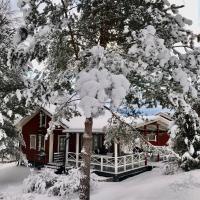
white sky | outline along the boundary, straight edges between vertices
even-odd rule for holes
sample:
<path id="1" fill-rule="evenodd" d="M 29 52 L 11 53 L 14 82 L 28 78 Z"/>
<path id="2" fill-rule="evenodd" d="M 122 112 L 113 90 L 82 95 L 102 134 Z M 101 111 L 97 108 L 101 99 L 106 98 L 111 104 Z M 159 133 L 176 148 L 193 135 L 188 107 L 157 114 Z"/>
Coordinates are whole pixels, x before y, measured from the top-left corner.
<path id="1" fill-rule="evenodd" d="M 185 7 L 181 9 L 180 10 L 180 14 L 185 17 L 191 19 L 193 21 L 193 25 L 189 27 L 196 33 L 200 33 L 200 1 L 198 0 L 169 0 L 170 3 L 173 3 L 179 5 L 185 5 Z"/>

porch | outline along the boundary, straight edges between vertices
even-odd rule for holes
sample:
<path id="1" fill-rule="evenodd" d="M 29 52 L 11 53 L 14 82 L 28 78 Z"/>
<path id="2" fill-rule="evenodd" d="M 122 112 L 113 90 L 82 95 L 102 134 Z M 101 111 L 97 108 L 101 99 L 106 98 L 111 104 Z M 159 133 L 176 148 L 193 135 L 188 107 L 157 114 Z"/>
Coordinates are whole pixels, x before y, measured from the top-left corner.
<path id="1" fill-rule="evenodd" d="M 146 171 L 151 170 L 151 169 L 147 164 L 145 153 L 140 153 L 132 154 L 121 156 L 116 156 L 93 154 L 91 156 L 91 167 L 92 171 L 99 175 L 105 176 L 107 177 L 111 177 L 113 181 L 120 181 L 126 178 Z M 64 153 L 54 153 L 54 159 L 53 163 L 51 163 L 52 166 L 56 166 L 58 167 L 65 166 L 65 169 L 68 169 L 72 167 L 80 167 L 80 166 L 82 162 L 82 154 L 80 153 L 68 152 L 68 153 L 65 158 Z"/>
<path id="2" fill-rule="evenodd" d="M 91 168 L 95 171 L 97 171 L 112 174 L 118 174 L 126 172 L 139 168 L 141 168 L 147 165 L 144 153 L 139 153 L 137 154 L 133 154 L 121 156 L 114 156 L 104 155 L 92 154 L 91 157 Z M 66 162 L 66 165 L 70 165 L 75 166 L 77 167 L 81 165 L 82 161 L 82 157 L 81 153 L 75 154 L 77 153 L 69 152 L 68 155 Z"/>
<path id="3" fill-rule="evenodd" d="M 93 152 L 91 156 L 91 169 L 98 174 L 105 176 L 116 177 L 125 174 L 132 174 L 135 172 L 141 171 L 139 172 L 147 171 L 148 166 L 147 165 L 147 161 L 145 152 L 137 153 L 124 154 L 122 155 L 121 149 L 119 144 L 115 143 L 114 143 L 111 151 L 106 153 L 96 154 L 95 149 L 100 148 L 102 148 L 102 146 L 95 146 L 96 148 L 93 147 Z M 80 166 L 83 161 L 82 162 L 81 145 L 81 138 L 80 134 L 77 133 L 73 135 L 76 137 L 69 137 L 69 134 L 66 134 L 65 138 L 66 138 L 64 147 L 65 151 L 61 152 L 55 152 L 49 151 L 53 153 L 50 164 L 58 166 L 65 166 L 65 169 L 73 167 L 80 167 Z M 70 151 L 70 143 L 76 144 L 74 146 L 74 152 Z M 100 134 L 98 134 L 99 138 Z M 103 134 L 101 134 L 102 136 L 103 138 Z M 72 139 L 74 140 L 72 143 Z"/>

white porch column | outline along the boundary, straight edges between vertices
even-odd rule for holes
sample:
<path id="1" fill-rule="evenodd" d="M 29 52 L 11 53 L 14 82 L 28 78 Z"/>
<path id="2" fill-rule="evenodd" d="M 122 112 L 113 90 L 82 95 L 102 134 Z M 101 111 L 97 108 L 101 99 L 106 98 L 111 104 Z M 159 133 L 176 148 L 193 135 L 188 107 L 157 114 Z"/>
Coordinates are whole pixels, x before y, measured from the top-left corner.
<path id="1" fill-rule="evenodd" d="M 65 151 L 66 151 L 66 154 L 65 154 L 66 157 L 65 157 L 65 161 L 66 161 L 65 165 L 68 165 L 68 153 L 69 153 L 69 133 L 66 133 L 66 138 L 67 140 L 66 140 L 66 150 Z M 68 138 L 68 139 L 67 138 Z"/>
<path id="2" fill-rule="evenodd" d="M 115 140 L 114 145 L 114 153 L 115 167 L 115 174 L 118 174 L 118 157 L 117 159 L 118 155 L 118 145 Z"/>
<path id="3" fill-rule="evenodd" d="M 49 162 L 53 162 L 53 148 L 54 138 L 54 134 L 52 134 L 54 133 L 50 134 L 49 139 Z"/>
<path id="4" fill-rule="evenodd" d="M 78 167 L 79 155 L 79 135 L 80 137 L 79 133 L 76 133 L 76 167 Z"/>

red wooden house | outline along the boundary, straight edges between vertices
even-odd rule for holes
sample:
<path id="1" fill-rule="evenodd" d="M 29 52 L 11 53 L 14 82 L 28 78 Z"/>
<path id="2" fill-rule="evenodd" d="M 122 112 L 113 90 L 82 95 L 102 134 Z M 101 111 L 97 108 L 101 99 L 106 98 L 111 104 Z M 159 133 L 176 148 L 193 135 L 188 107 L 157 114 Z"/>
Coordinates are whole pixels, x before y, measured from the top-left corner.
<path id="1" fill-rule="evenodd" d="M 61 120 L 59 125 L 46 140 L 45 137 L 54 110 L 51 105 L 51 107 L 37 109 L 33 114 L 22 119 L 16 126 L 22 130 L 22 133 L 25 144 L 22 148 L 23 152 L 26 154 L 28 161 L 34 164 L 38 163 L 51 165 L 65 164 L 65 166 L 73 165 L 77 167 L 80 165 L 81 161 L 82 136 L 84 131 L 84 122 L 85 118 L 81 116 L 72 118 L 71 121 Z M 124 173 L 131 172 L 131 171 L 145 168 L 146 163 L 144 153 L 135 155 L 134 153 L 123 155 L 120 154 L 121 144 L 113 143 L 113 147 L 110 152 L 105 151 L 104 142 L 104 128 L 107 124 L 111 114 L 107 112 L 104 116 L 94 119 L 93 124 L 93 154 L 91 160 L 91 164 L 95 170 L 106 173 L 117 175 Z M 136 128 L 143 133 L 150 142 L 154 145 L 158 145 L 162 146 L 165 145 L 170 136 L 167 133 L 169 123 L 171 119 L 163 116 L 161 114 L 152 119 L 138 124 Z M 97 149 L 99 150 L 97 155 Z"/>
<path id="2" fill-rule="evenodd" d="M 22 119 L 17 125 L 18 128 L 21 129 L 25 145 L 21 147 L 24 153 L 25 153 L 28 160 L 32 163 L 44 163 L 42 164 L 52 163 L 58 156 L 56 155 L 66 153 L 66 147 L 68 152 L 75 153 L 80 153 L 82 145 L 82 137 L 84 130 L 84 117 L 80 116 L 79 117 L 75 117 L 69 121 L 62 119 L 59 125 L 47 139 L 44 138 L 47 133 L 47 129 L 49 128 L 49 123 L 55 110 L 54 105 L 46 108 L 41 108 L 37 110 L 29 116 Z M 111 117 L 111 115 L 107 113 L 106 117 L 101 117 L 93 122 L 93 151 L 104 148 L 103 141 L 104 143 L 104 134 L 103 129 L 107 123 L 107 119 Z M 46 156 L 42 157 L 41 153 Z"/>
<path id="3" fill-rule="evenodd" d="M 139 130 L 152 145 L 157 146 L 165 146 L 169 145 L 167 143 L 170 137 L 168 133 L 169 125 L 172 120 L 170 116 L 164 113 L 158 113 L 158 114 L 154 116 L 150 119 L 143 121 L 145 122 L 140 123 L 136 126 L 137 130 Z"/>

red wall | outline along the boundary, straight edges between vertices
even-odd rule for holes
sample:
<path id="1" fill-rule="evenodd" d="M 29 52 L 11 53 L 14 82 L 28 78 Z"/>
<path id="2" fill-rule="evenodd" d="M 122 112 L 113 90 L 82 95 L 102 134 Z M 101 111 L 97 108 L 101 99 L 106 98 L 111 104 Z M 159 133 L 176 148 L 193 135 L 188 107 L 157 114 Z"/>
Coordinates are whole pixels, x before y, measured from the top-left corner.
<path id="1" fill-rule="evenodd" d="M 49 137 L 45 142 L 45 151 L 46 155 L 44 160 L 43 161 L 39 160 L 39 155 L 38 157 L 39 151 L 34 149 L 30 149 L 30 135 L 33 134 L 39 136 L 37 135 L 41 134 L 45 136 L 47 132 L 47 128 L 50 126 L 48 124 L 51 119 L 48 115 L 46 125 L 48 126 L 41 128 L 40 125 L 40 115 L 39 113 L 31 119 L 28 123 L 23 126 L 22 131 L 23 138 L 26 145 L 22 147 L 23 152 L 26 154 L 28 160 L 34 162 L 44 163 L 48 163 L 49 155 Z M 58 147 L 57 146 L 58 135 L 64 135 L 64 132 L 63 134 L 61 129 L 59 130 L 55 130 L 54 133 L 54 152 L 57 152 Z M 36 142 L 37 150 L 38 148 L 38 138 L 37 136 Z"/>
<path id="2" fill-rule="evenodd" d="M 167 132 L 160 132 L 157 136 L 157 141 L 156 142 L 154 141 L 150 141 L 150 143 L 156 146 L 167 146 L 167 142 L 168 142 L 170 136 L 169 135 Z"/>
<path id="3" fill-rule="evenodd" d="M 156 124 L 158 123 L 153 123 L 153 125 L 155 125 L 158 129 L 154 131 L 154 134 L 155 133 L 157 137 L 156 136 L 156 141 L 148 141 L 152 144 L 156 146 L 165 146 L 169 145 L 167 143 L 170 137 L 167 131 L 168 130 L 164 131 L 159 130 L 159 125 Z M 145 135 L 145 136 L 153 132 L 151 131 L 148 130 L 148 125 L 146 125 L 146 128 L 144 125 L 144 131 L 141 132 Z"/>

